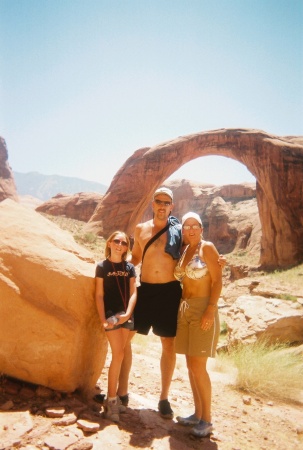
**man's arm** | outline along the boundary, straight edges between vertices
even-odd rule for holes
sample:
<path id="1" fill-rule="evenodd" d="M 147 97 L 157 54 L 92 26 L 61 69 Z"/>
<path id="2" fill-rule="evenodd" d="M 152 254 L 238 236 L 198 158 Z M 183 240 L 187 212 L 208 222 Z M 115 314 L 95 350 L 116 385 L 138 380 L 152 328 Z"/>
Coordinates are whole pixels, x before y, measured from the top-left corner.
<path id="1" fill-rule="evenodd" d="M 138 265 L 141 262 L 142 258 L 142 251 L 141 247 L 139 243 L 140 230 L 139 226 L 137 226 L 134 235 L 134 243 L 130 257 L 128 259 L 134 266 Z"/>

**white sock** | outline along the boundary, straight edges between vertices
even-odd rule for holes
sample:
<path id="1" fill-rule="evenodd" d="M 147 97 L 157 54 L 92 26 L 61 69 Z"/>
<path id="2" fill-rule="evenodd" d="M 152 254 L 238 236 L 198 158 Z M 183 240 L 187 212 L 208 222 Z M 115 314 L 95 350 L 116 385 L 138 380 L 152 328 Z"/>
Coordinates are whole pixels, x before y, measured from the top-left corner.
<path id="1" fill-rule="evenodd" d="M 112 403 L 116 403 L 117 399 L 117 397 L 108 397 L 108 402 Z"/>

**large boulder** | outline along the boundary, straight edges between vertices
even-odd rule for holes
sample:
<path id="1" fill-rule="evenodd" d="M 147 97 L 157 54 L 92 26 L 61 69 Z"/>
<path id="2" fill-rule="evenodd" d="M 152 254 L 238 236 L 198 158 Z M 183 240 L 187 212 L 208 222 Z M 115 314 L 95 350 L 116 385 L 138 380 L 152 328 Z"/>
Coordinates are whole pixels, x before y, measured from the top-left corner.
<path id="1" fill-rule="evenodd" d="M 15 201 L 18 201 L 18 197 L 15 183 L 12 171 L 8 163 L 8 153 L 6 143 L 4 139 L 0 136 L 0 202 L 7 198 L 9 198 Z"/>
<path id="2" fill-rule="evenodd" d="M 33 210 L 7 199 L 0 204 L 0 323 L 0 372 L 25 381 L 46 386 L 60 391 L 71 392 L 78 389 L 88 393 L 95 385 L 103 368 L 107 350 L 107 341 L 103 327 L 101 327 L 94 299 L 94 277 L 95 263 L 90 253 L 76 243 L 71 235 Z"/>
<path id="3" fill-rule="evenodd" d="M 295 302 L 273 298 L 268 298 L 258 295 L 241 295 L 229 309 L 226 319 L 229 341 L 231 343 L 251 343 L 261 338 L 265 338 L 270 342 L 275 342 L 294 343 L 303 342 L 303 307 L 299 302 Z"/>
<path id="4" fill-rule="evenodd" d="M 36 211 L 46 213 L 55 216 L 64 216 L 69 218 L 78 220 L 86 222 L 90 219 L 94 212 L 98 204 L 102 199 L 104 195 L 97 193 L 93 192 L 89 192 L 85 193 L 81 192 L 73 195 L 63 194 L 58 194 L 46 202 L 40 205 L 36 209 Z"/>

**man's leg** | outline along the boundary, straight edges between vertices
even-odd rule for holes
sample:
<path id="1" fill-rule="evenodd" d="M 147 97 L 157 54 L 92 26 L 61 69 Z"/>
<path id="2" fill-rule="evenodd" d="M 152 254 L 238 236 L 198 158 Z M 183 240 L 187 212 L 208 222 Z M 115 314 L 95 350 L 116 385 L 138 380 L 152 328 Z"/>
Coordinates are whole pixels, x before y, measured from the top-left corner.
<path id="1" fill-rule="evenodd" d="M 175 338 L 161 337 L 162 348 L 162 352 L 160 364 L 161 374 L 161 391 L 160 400 L 158 406 L 159 412 L 161 416 L 166 419 L 173 419 L 174 414 L 171 408 L 170 404 L 168 400 L 168 395 L 171 382 L 175 366 L 176 358 L 175 347 L 174 342 Z"/>
<path id="2" fill-rule="evenodd" d="M 171 383 L 176 361 L 175 344 L 175 338 L 169 337 L 161 337 L 162 348 L 162 352 L 160 364 L 161 376 L 161 391 L 160 400 L 168 399 L 169 390 Z"/>

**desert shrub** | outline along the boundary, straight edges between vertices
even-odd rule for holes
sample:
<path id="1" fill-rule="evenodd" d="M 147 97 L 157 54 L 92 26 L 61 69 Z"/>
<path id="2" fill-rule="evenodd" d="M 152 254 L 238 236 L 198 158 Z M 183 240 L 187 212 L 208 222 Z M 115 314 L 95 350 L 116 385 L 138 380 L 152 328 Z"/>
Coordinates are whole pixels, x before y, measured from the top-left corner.
<path id="1" fill-rule="evenodd" d="M 234 382 L 235 388 L 254 395 L 286 401 L 293 401 L 302 400 L 303 388 L 303 366 L 302 357 L 294 352 L 284 344 L 275 344 L 269 343 L 265 340 L 259 340 L 252 344 L 241 344 L 234 347 L 226 354 L 217 356 L 230 360 L 229 361 L 237 370 L 237 375 Z"/>
<path id="2" fill-rule="evenodd" d="M 74 235 L 74 239 L 79 243 L 83 244 L 83 245 L 87 244 L 89 245 L 96 244 L 97 240 L 98 239 L 96 235 L 90 232 L 89 233 L 81 234 L 76 234 Z"/>
<path id="3" fill-rule="evenodd" d="M 227 323 L 223 320 L 224 321 L 220 321 L 220 335 L 226 335 L 228 330 L 227 327 Z"/>
<path id="4" fill-rule="evenodd" d="M 83 240 L 85 242 L 91 244 L 95 244 L 97 240 L 97 236 L 94 234 L 90 232 L 85 234 L 84 233 Z"/>

